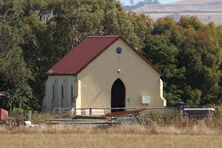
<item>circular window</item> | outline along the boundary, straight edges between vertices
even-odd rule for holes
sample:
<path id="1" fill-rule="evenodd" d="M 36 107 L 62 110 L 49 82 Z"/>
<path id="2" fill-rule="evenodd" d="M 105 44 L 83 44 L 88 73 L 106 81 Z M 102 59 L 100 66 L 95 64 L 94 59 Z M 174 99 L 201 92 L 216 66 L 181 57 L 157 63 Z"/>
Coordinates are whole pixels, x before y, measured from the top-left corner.
<path id="1" fill-rule="evenodd" d="M 117 49 L 116 47 L 116 52 L 119 54 L 123 53 L 122 52 L 122 48 L 118 47 Z"/>

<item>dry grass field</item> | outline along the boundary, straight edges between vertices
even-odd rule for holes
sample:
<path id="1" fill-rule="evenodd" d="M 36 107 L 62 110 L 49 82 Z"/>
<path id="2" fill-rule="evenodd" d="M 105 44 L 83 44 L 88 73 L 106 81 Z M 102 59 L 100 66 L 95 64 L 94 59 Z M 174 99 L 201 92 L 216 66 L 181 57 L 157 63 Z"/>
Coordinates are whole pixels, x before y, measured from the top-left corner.
<path id="1" fill-rule="evenodd" d="M 164 148 L 206 148 L 220 148 L 222 144 L 222 136 L 208 135 L 157 135 L 135 134 L 23 134 L 0 134 L 0 140 L 1 138 L 0 147 L 3 148 Z"/>
<path id="2" fill-rule="evenodd" d="M 42 124 L 38 127 L 34 127 L 30 128 L 22 126 L 20 127 L 0 126 L 0 148 L 218 148 L 222 147 L 222 110 L 217 110 L 215 114 L 210 118 L 200 120 L 194 119 L 185 119 L 177 116 L 172 118 L 168 111 L 166 116 L 159 117 L 159 111 L 156 115 L 153 111 L 152 116 L 153 122 L 146 126 L 125 124 L 117 126 L 106 128 L 78 127 L 73 125 L 69 126 L 61 125 L 52 125 Z M 43 117 L 41 114 L 41 120 L 49 116 Z M 39 120 L 37 117 L 36 122 Z"/>
<path id="3" fill-rule="evenodd" d="M 206 148 L 220 148 L 222 144 L 222 129 L 217 127 L 209 127 L 205 121 L 200 121 L 181 127 L 174 125 L 162 126 L 155 123 L 151 125 L 146 127 L 131 125 L 124 125 L 116 127 L 102 129 L 100 128 L 83 128 L 59 126 L 41 126 L 37 128 L 17 127 L 10 128 L 8 127 L 0 127 L 0 148 L 148 148 L 146 147 L 153 148 Z"/>

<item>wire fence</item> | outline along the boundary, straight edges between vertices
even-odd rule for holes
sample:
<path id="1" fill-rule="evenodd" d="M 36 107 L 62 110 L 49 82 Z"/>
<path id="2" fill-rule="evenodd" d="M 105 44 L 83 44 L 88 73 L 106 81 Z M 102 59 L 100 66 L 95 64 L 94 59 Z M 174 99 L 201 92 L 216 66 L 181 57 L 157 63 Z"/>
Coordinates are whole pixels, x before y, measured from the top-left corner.
<path id="1" fill-rule="evenodd" d="M 171 111 L 176 117 L 176 115 L 185 117 L 198 118 L 209 117 L 215 112 L 215 109 L 217 110 L 216 111 L 221 111 L 222 109 L 221 107 L 218 108 L 213 109 L 211 108 L 186 108 L 185 110 L 180 108 L 174 107 L 119 107 L 115 108 L 107 107 L 103 107 L 99 108 L 71 108 L 73 109 L 67 108 L 55 108 L 53 111 L 54 114 L 62 114 L 68 112 L 69 112 L 73 115 L 90 115 L 88 116 L 98 115 L 102 116 L 108 114 L 108 113 L 119 112 L 123 112 L 138 111 L 142 111 L 146 112 L 153 111 L 158 112 L 159 110 L 159 114 L 162 114 L 164 112 L 169 111 Z M 161 110 L 162 112 L 160 112 Z"/>

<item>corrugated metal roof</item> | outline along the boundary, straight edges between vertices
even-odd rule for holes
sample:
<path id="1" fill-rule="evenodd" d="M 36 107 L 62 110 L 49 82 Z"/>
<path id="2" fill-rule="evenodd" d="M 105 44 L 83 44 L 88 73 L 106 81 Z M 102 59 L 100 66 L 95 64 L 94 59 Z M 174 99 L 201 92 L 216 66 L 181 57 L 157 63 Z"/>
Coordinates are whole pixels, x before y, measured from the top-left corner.
<path id="1" fill-rule="evenodd" d="M 147 63 L 153 68 L 161 75 L 164 75 L 149 61 L 138 51 L 130 44 L 119 36 L 120 35 L 114 35 L 112 36 L 89 36 L 87 37 L 82 41 L 73 49 L 66 55 L 56 64 L 46 73 L 49 74 L 77 74 L 83 69 L 106 49 L 117 40 L 120 38 L 125 42 L 140 56 L 144 59 L 146 63 Z"/>

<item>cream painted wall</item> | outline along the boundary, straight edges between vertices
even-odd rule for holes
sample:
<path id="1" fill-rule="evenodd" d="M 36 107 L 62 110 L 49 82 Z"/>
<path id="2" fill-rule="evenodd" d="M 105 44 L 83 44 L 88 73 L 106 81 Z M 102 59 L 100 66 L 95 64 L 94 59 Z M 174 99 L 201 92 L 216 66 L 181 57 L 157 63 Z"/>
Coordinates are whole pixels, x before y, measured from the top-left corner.
<path id="1" fill-rule="evenodd" d="M 67 108 L 71 109 L 73 106 L 73 100 L 71 96 L 71 91 L 73 91 L 75 85 L 74 84 L 76 81 L 76 77 L 72 76 L 62 75 L 49 75 L 46 84 L 46 89 L 45 96 L 43 100 L 43 112 L 47 112 L 49 113 L 53 112 L 53 108 Z M 63 84 L 64 94 L 62 98 L 62 95 L 62 86 Z M 75 93 L 76 93 L 74 90 L 73 94 L 75 97 Z M 53 84 L 54 86 L 54 95 L 53 92 Z M 70 88 L 72 88 L 71 85 L 73 85 L 73 90 Z"/>
<path id="2" fill-rule="evenodd" d="M 126 107 L 161 107 L 166 105 L 166 101 L 162 96 L 162 87 L 159 73 L 158 73 L 149 65 L 138 55 L 123 41 L 120 39 L 114 43 L 99 56 L 95 59 L 85 68 L 77 75 L 77 79 L 81 82 L 81 96 L 76 100 L 81 99 L 80 106 L 78 107 L 87 108 L 91 107 L 96 108 L 107 107 L 111 107 L 111 89 L 113 84 L 116 79 L 120 78 L 125 85 L 126 91 Z M 141 99 L 142 96 L 150 96 L 151 100 L 150 105 L 143 105 Z M 121 47 L 123 50 L 121 54 L 116 54 L 116 47 Z M 117 73 L 118 69 L 120 69 L 120 73 Z"/>

